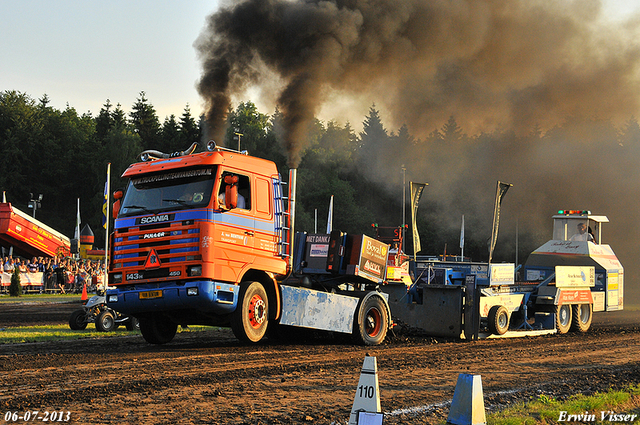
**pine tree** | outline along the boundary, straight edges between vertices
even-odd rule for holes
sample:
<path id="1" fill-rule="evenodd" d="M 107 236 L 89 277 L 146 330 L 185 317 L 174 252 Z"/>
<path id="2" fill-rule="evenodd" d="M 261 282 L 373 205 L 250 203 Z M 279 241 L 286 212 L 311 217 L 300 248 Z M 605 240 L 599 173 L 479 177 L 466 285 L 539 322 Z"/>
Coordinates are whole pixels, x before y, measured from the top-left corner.
<path id="1" fill-rule="evenodd" d="M 196 142 L 196 143 L 200 142 L 201 137 L 201 133 L 200 128 L 191 114 L 190 109 L 188 104 L 187 104 L 180 119 L 179 125 L 180 139 L 180 143 L 181 149 L 185 149 L 193 143 Z"/>
<path id="2" fill-rule="evenodd" d="M 380 166 L 383 159 L 385 149 L 388 145 L 389 139 L 387 132 L 382 123 L 379 113 L 373 104 L 369 110 L 369 114 L 365 119 L 363 123 L 363 130 L 360 134 L 360 141 L 359 145 L 361 162 L 366 166 L 375 168 Z"/>
<path id="3" fill-rule="evenodd" d="M 463 136 L 462 130 L 457 123 L 454 116 L 452 114 L 448 120 L 443 126 L 441 131 L 444 143 L 456 143 L 462 140 Z"/>
<path id="4" fill-rule="evenodd" d="M 180 147 L 180 135 L 179 126 L 175 116 L 172 113 L 169 117 L 165 118 L 161 131 L 161 142 L 156 149 L 166 153 L 169 153 L 181 150 L 187 147 Z"/>
<path id="5" fill-rule="evenodd" d="M 108 132 L 112 127 L 114 123 L 111 110 L 112 105 L 108 98 L 105 104 L 104 104 L 95 120 L 96 124 L 96 137 L 102 142 L 103 142 Z"/>
<path id="6" fill-rule="evenodd" d="M 375 104 L 370 107 L 369 114 L 365 119 L 363 123 L 363 132 L 360 133 L 360 138 L 363 142 L 365 144 L 381 145 L 387 141 L 388 136 L 387 132 L 382 123 L 378 110 L 375 109 Z"/>
<path id="7" fill-rule="evenodd" d="M 148 100 L 144 91 L 141 91 L 139 97 L 134 105 L 130 114 L 134 130 L 140 137 L 142 141 L 142 145 L 143 149 L 157 149 L 160 142 L 160 123 L 155 110 Z"/>

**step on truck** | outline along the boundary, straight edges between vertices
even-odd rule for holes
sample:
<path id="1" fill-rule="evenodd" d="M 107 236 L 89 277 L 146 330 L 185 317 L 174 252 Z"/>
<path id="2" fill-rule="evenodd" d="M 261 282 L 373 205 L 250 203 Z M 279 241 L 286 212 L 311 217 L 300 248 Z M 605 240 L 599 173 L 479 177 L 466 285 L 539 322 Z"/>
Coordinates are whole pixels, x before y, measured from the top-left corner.
<path id="1" fill-rule="evenodd" d="M 290 329 L 305 328 L 351 335 L 358 344 L 375 345 L 383 341 L 392 323 L 387 294 L 380 291 L 385 275 L 390 246 L 365 235 L 349 235 L 336 231 L 326 236 L 294 232 L 296 170 L 290 170 L 288 190 L 273 162 L 250 156 L 246 153 L 216 146 L 211 140 L 203 153 L 195 153 L 196 143 L 185 151 L 169 154 L 148 150 L 141 154 L 141 162 L 130 165 L 121 176 L 128 179 L 127 189 L 115 191 L 113 207 L 114 228 L 110 238 L 107 304 L 112 309 L 137 318 L 142 335 L 148 343 L 163 344 L 173 340 L 179 325 L 229 326 L 240 341 L 256 344 L 267 335 L 275 338 L 290 334 Z"/>
<path id="2" fill-rule="evenodd" d="M 406 287 L 390 283 L 383 288 L 388 294 L 394 320 L 422 330 L 430 335 L 470 339 L 497 336 L 534 335 L 548 333 L 587 332 L 591 326 L 594 312 L 623 310 L 624 304 L 624 268 L 609 245 L 602 243 L 602 226 L 609 221 L 606 216 L 594 215 L 584 210 L 561 210 L 553 217 L 553 234 L 551 239 L 531 253 L 521 271 L 512 263 L 491 264 L 467 261 L 458 261 L 454 258 L 417 257 L 414 272 L 416 280 Z"/>

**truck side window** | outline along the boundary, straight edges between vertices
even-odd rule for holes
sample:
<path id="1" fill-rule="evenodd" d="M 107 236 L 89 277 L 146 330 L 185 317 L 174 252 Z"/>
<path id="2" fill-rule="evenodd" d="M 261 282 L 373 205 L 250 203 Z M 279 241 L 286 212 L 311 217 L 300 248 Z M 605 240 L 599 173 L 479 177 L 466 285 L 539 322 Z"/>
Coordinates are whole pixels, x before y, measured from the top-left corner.
<path id="1" fill-rule="evenodd" d="M 223 172 L 221 178 L 221 182 L 220 189 L 218 195 L 218 199 L 221 206 L 224 206 L 225 190 L 226 186 L 225 181 L 225 176 L 234 176 L 239 177 L 236 184 L 238 189 L 238 197 L 237 208 L 249 210 L 251 209 L 251 195 L 250 180 L 248 176 L 238 174 L 229 172 Z"/>

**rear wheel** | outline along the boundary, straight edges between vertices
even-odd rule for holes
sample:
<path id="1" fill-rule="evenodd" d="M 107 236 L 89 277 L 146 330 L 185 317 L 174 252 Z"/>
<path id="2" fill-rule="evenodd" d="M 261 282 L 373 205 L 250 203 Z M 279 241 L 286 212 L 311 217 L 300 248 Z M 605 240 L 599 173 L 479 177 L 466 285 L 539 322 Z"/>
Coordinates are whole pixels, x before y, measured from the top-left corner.
<path id="1" fill-rule="evenodd" d="M 389 321 L 385 305 L 381 298 L 377 296 L 372 296 L 361 303 L 357 311 L 357 319 L 354 324 L 353 337 L 356 342 L 365 345 L 379 345 L 385 339 L 389 325 Z"/>
<path id="2" fill-rule="evenodd" d="M 110 311 L 106 310 L 100 313 L 96 319 L 95 324 L 97 331 L 108 332 L 115 330 L 115 319 L 113 314 Z"/>
<path id="3" fill-rule="evenodd" d="M 177 331 L 177 324 L 173 322 L 166 317 L 161 315 L 153 315 L 155 316 L 145 317 L 139 319 L 139 328 L 143 337 L 148 343 L 155 344 L 164 344 L 170 342 L 174 337 Z"/>
<path id="4" fill-rule="evenodd" d="M 254 343 L 259 342 L 265 335 L 268 325 L 268 299 L 267 294 L 263 286 L 260 282 L 245 282 L 241 284 L 237 308 L 231 316 L 231 327 L 234 334 L 240 341 Z"/>
<path id="5" fill-rule="evenodd" d="M 509 327 L 509 322 L 510 320 L 509 313 L 506 307 L 502 306 L 493 306 L 490 310 L 488 316 L 488 327 L 489 331 L 493 334 L 500 335 L 504 335 L 507 331 Z"/>
<path id="6" fill-rule="evenodd" d="M 591 326 L 593 314 L 592 304 L 580 304 L 578 305 L 572 305 L 572 317 L 571 330 L 578 332 L 587 332 Z"/>
<path id="7" fill-rule="evenodd" d="M 564 334 L 568 332 L 571 327 L 572 319 L 572 312 L 571 305 L 567 304 L 563 304 L 556 307 L 556 329 L 559 334 Z"/>
<path id="8" fill-rule="evenodd" d="M 86 314 L 84 310 L 80 309 L 73 312 L 70 317 L 69 322 L 70 329 L 75 330 L 83 330 L 87 327 L 86 318 Z"/>

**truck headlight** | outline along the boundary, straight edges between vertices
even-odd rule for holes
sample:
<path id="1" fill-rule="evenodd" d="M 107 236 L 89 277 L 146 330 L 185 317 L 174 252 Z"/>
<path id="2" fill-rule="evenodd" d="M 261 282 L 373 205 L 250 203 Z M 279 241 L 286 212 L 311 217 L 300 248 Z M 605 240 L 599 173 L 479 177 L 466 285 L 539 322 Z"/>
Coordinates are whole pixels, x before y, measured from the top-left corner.
<path id="1" fill-rule="evenodd" d="M 109 294 L 108 297 L 108 302 L 110 303 L 114 303 L 118 301 L 118 295 L 116 294 Z"/>
<path id="2" fill-rule="evenodd" d="M 191 287 L 187 288 L 187 295 L 190 296 L 197 296 L 198 294 L 198 288 L 196 287 Z"/>
<path id="3" fill-rule="evenodd" d="M 201 276 L 202 274 L 202 266 L 200 265 L 196 265 L 198 266 L 193 266 L 189 267 L 188 271 L 188 275 L 191 276 Z"/>

